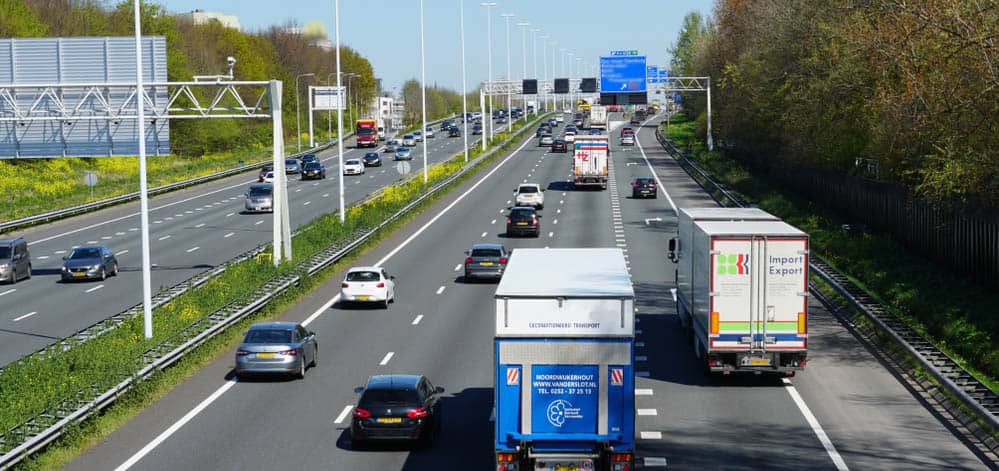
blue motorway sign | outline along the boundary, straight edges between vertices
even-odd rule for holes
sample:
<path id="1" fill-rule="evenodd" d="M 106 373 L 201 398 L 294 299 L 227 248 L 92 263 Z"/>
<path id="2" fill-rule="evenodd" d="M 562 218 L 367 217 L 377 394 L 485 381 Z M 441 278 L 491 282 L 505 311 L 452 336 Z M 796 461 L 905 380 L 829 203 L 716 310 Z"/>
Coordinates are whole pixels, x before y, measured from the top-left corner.
<path id="1" fill-rule="evenodd" d="M 533 365 L 531 429 L 536 433 L 596 433 L 598 409 L 598 367 L 594 365 Z"/>
<path id="2" fill-rule="evenodd" d="M 646 56 L 602 56 L 600 60 L 600 87 L 602 93 L 629 93 L 646 91 Z"/>

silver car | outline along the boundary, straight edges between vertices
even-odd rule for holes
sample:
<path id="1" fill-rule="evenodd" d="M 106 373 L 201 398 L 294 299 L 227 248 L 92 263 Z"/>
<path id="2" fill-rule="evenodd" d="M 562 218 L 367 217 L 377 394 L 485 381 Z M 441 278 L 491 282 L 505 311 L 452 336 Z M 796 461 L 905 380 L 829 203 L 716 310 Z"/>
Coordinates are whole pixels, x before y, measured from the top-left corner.
<path id="1" fill-rule="evenodd" d="M 400 140 L 396 139 L 391 139 L 386 143 L 385 148 L 385 152 L 395 152 L 398 147 L 402 146 L 402 144 Z"/>
<path id="2" fill-rule="evenodd" d="M 395 153 L 395 160 L 412 160 L 411 151 L 410 147 L 398 147 Z"/>
<path id="3" fill-rule="evenodd" d="M 301 170 L 301 166 L 300 162 L 296 159 L 289 158 L 285 160 L 285 166 L 286 174 L 298 174 Z"/>
<path id="4" fill-rule="evenodd" d="M 548 146 L 550 147 L 553 143 L 553 136 L 550 134 L 544 134 L 540 137 L 538 145 L 541 146 Z"/>
<path id="5" fill-rule="evenodd" d="M 116 276 L 118 272 L 118 262 L 113 252 L 105 246 L 101 245 L 79 246 L 63 258 L 64 262 L 61 271 L 61 281 L 66 282 L 76 280 L 86 280 L 95 279 L 103 281 L 109 276 Z"/>
<path id="6" fill-rule="evenodd" d="M 246 212 L 273 212 L 273 183 L 253 183 L 245 194 L 245 208 Z"/>
<path id="7" fill-rule="evenodd" d="M 413 134 L 414 138 L 416 142 L 420 142 L 424 141 L 424 136 L 422 132 L 420 131 L 415 131 Z"/>
<path id="8" fill-rule="evenodd" d="M 307 330 L 300 324 L 291 322 L 265 322 L 251 326 L 236 352 L 234 373 L 239 377 L 249 374 L 292 374 L 299 378 L 304 378 L 308 367 L 318 365 L 318 343 L 315 333 Z"/>
<path id="9" fill-rule="evenodd" d="M 464 281 L 469 282 L 476 278 L 490 278 L 497 279 L 501 278 L 506 267 L 510 254 L 510 250 L 499 244 L 474 244 L 470 250 L 465 252 L 466 257 L 464 265 Z"/>
<path id="10" fill-rule="evenodd" d="M 408 134 L 403 136 L 402 145 L 408 147 L 412 147 L 416 145 L 417 141 L 414 135 L 410 134 Z"/>

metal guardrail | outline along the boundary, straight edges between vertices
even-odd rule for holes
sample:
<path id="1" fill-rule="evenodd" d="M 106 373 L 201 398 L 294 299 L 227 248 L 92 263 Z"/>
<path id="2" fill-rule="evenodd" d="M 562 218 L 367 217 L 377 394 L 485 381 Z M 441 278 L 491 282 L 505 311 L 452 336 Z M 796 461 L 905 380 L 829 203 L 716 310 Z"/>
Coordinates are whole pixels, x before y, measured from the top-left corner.
<path id="1" fill-rule="evenodd" d="M 136 384 L 179 360 L 187 353 L 224 330 L 228 326 L 262 309 L 271 300 L 300 282 L 303 276 L 311 276 L 339 260 L 364 243 L 377 232 L 407 214 L 436 193 L 471 171 L 478 162 L 493 155 L 503 146 L 497 146 L 471 161 L 461 170 L 436 184 L 426 192 L 374 227 L 361 230 L 346 244 L 334 244 L 316 253 L 296 266 L 295 270 L 276 276 L 254 291 L 249 300 L 230 303 L 186 327 L 178 333 L 143 353 L 143 366 L 139 371 L 119 374 L 120 381 L 104 392 L 94 387 L 81 390 L 73 397 L 67 398 L 0 436 L 0 469 L 7 469 L 46 446 L 61 435 L 68 426 L 86 419 L 112 404 L 115 400 Z M 236 258 L 243 261 L 266 249 L 267 243 Z M 509 137 L 508 142 L 515 140 L 528 130 L 530 126 L 525 126 Z M 354 204 L 361 204 L 375 196 L 370 196 Z M 532 123 L 544 116 L 539 114 Z"/>
<path id="2" fill-rule="evenodd" d="M 961 367 L 959 363 L 936 347 L 902 320 L 887 312 L 883 306 L 848 278 L 834 269 L 814 253 L 809 255 L 809 269 L 824 281 L 911 356 L 925 370 L 952 395 L 995 431 L 999 431 L 999 395 Z M 719 184 L 669 140 L 665 138 L 657 127 L 656 137 L 663 146 L 698 183 L 722 206 L 750 206 L 743 198 Z M 816 287 L 812 284 L 810 290 L 816 292 Z"/>

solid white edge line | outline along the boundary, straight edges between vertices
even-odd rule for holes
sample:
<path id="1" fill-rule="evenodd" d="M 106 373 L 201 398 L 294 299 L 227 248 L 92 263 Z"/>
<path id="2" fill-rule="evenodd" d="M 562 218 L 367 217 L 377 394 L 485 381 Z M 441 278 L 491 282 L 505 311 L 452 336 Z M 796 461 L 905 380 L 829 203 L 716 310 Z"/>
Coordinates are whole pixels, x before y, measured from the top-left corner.
<path id="1" fill-rule="evenodd" d="M 379 363 L 379 366 L 383 366 L 387 365 L 394 355 L 394 352 L 388 352 Z"/>
<path id="2" fill-rule="evenodd" d="M 341 424 L 345 420 L 347 416 L 352 410 L 354 406 L 352 405 L 347 405 L 336 418 L 334 421 L 335 424 Z"/>
<path id="3" fill-rule="evenodd" d="M 144 447 L 115 469 L 115 471 L 124 471 L 129 469 L 160 444 L 172 435 L 183 426 L 225 393 L 238 382 L 234 379 L 227 381 L 207 398 L 186 414 Z"/>
<path id="4" fill-rule="evenodd" d="M 848 467 L 823 429 L 801 396 L 788 378 L 781 378 L 786 389 L 829 456 L 838 470 L 843 471 L 849 471 Z"/>
<path id="5" fill-rule="evenodd" d="M 678 214 L 678 209 L 662 182 L 645 153 L 638 136 L 641 131 L 644 124 L 649 123 L 648 119 L 635 133 L 635 142 L 644 160 L 657 183 L 662 190 L 675 214 Z"/>

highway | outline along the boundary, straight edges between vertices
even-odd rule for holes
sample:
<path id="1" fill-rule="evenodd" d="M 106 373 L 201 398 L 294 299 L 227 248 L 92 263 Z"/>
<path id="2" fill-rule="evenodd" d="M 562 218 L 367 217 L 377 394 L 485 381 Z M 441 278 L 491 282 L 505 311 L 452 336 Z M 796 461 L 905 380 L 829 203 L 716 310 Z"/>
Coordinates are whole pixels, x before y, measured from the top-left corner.
<path id="1" fill-rule="evenodd" d="M 337 302 L 339 277 L 322 285 L 279 318 L 307 323 L 319 336 L 321 361 L 304 380 L 234 380 L 232 351 L 209 365 L 66 467 L 71 470 L 276 469 L 392 470 L 457 469 L 492 469 L 493 284 L 465 284 L 461 278 L 462 250 L 477 242 L 499 242 L 511 247 L 620 247 L 626 250 L 638 301 L 636 359 L 637 455 L 647 468 L 700 469 L 984 469 L 982 462 L 828 312 L 815 302 L 810 307 L 810 364 L 793 379 L 745 377 L 706 378 L 679 327 L 669 289 L 673 286 L 673 268 L 664 257 L 666 236 L 675 227 L 675 207 L 716 205 L 660 148 L 649 124 L 638 131 L 639 147 L 619 150 L 614 142 L 612 183 L 608 191 L 571 191 L 569 154 L 550 154 L 530 137 L 510 157 L 500 158 L 355 263 L 383 265 L 397 280 L 397 301 L 387 309 L 343 309 Z M 442 433 L 432 449 L 352 451 L 347 427 L 357 396 L 352 390 L 373 373 L 422 373 L 446 389 Z M 522 182 L 537 182 L 547 187 L 541 238 L 513 239 L 504 237 L 504 213 L 511 203 L 513 187 Z M 630 181 L 653 173 L 664 186 L 657 200 L 631 200 Z"/>
<path id="2" fill-rule="evenodd" d="M 4 365 L 141 302 L 141 241 L 139 231 L 138 201 L 32 228 L 11 235 L 26 237 L 33 261 L 33 276 L 12 286 L 0 285 L 0 365 Z M 212 268 L 272 238 L 272 214 L 243 214 L 245 189 L 256 180 L 256 170 L 150 199 L 150 232 L 153 291 L 175 285 L 201 272 Z M 289 208 L 292 230 L 323 214 L 335 212 L 338 206 L 337 148 L 333 147 L 320 154 L 327 167 L 327 180 L 303 181 L 295 174 L 288 177 Z M 120 267 L 119 275 L 100 282 L 60 283 L 60 269 L 63 256 L 77 245 L 104 244 L 116 253 Z M 344 176 L 346 204 L 357 201 L 369 194 L 404 177 L 390 153 L 379 150 L 383 160 L 383 167 L 369 167 L 364 175 Z M 429 162 L 439 162 L 461 151 L 464 139 L 447 137 L 438 131 L 436 137 L 427 139 Z M 422 171 L 422 142 L 413 148 L 410 172 Z M 372 149 L 355 149 L 351 139 L 345 142 L 344 159 L 361 157 Z M 469 135 L 470 146 L 481 137 Z M 497 131 L 506 127 L 497 125 Z"/>

